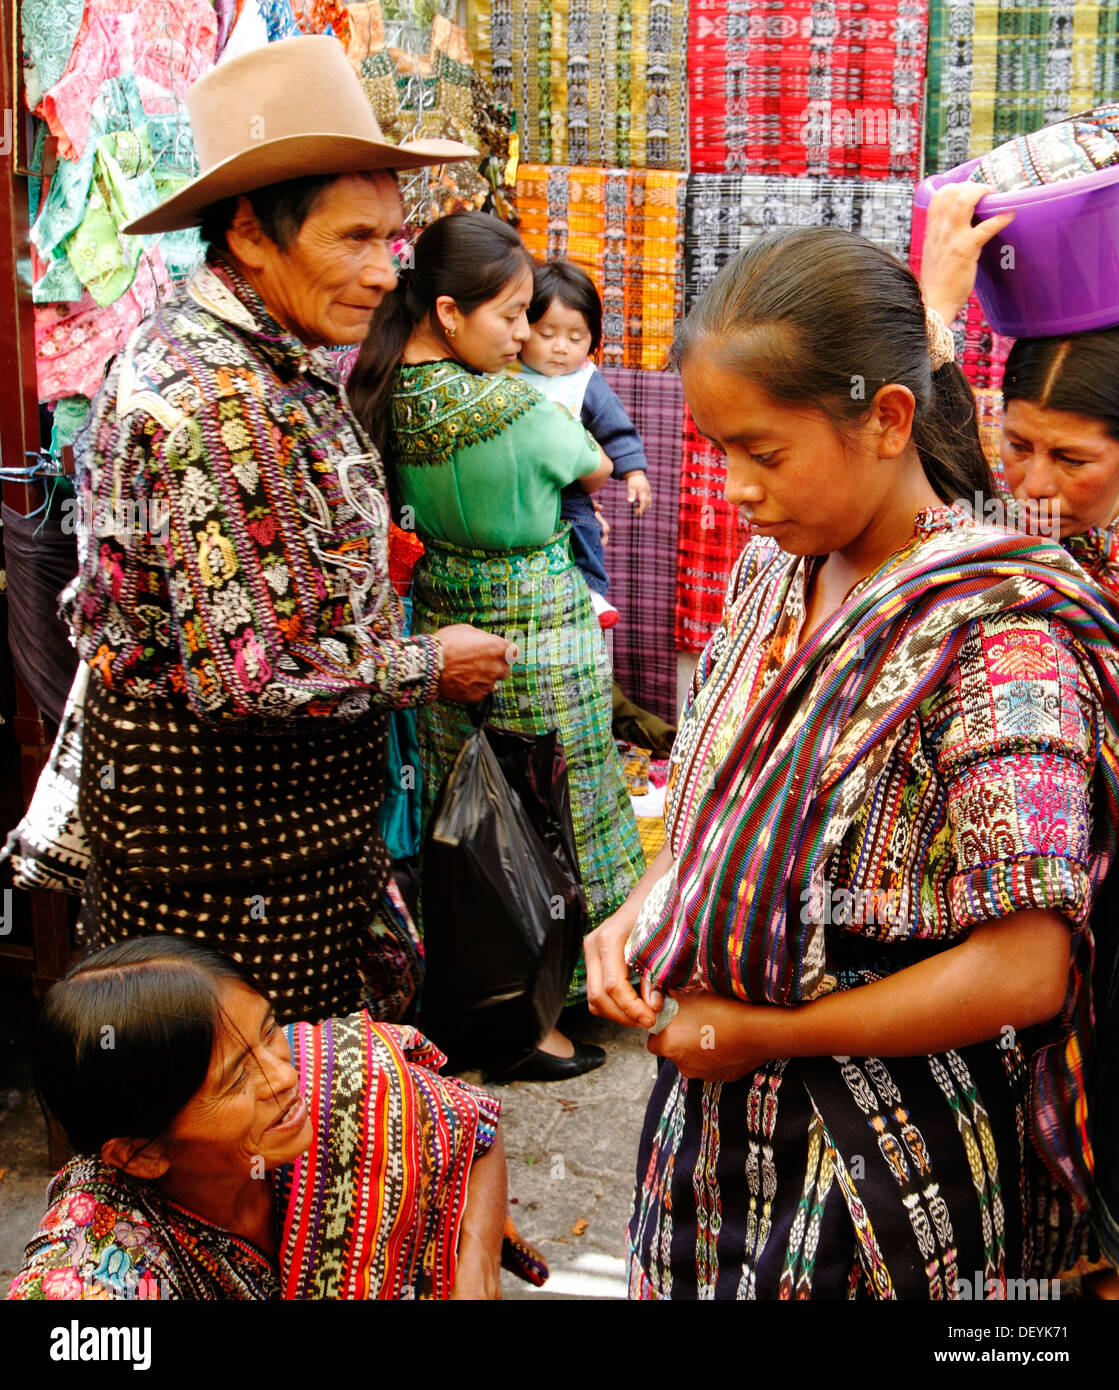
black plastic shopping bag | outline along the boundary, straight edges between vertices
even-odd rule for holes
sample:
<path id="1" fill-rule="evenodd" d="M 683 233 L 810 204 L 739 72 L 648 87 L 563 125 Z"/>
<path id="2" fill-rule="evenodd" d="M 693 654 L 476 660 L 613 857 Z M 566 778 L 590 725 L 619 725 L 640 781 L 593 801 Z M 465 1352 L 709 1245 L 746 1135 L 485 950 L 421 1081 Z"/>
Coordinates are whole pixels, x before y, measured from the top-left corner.
<path id="1" fill-rule="evenodd" d="M 587 924 L 587 909 L 572 832 L 566 764 L 555 732 L 529 736 L 486 726 L 475 728 L 462 747 L 444 785 L 424 843 L 422 893 L 426 971 L 421 1023 L 424 1031 L 459 1065 L 492 1059 L 513 1060 L 533 1049 L 555 1022 L 563 1005 Z"/>

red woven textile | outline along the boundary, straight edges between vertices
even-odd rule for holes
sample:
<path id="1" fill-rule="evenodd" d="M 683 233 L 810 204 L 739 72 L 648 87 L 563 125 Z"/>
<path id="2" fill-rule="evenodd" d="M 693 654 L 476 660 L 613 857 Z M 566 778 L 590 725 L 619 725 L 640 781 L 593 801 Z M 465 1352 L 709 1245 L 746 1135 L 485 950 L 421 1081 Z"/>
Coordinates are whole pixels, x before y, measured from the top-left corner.
<path id="1" fill-rule="evenodd" d="M 857 178 L 919 177 L 928 19 L 928 0 L 783 0 L 779 8 L 760 0 L 693 0 L 690 8 L 688 77 L 692 172 L 742 172 L 771 175 L 815 174 Z"/>
<path id="2" fill-rule="evenodd" d="M 678 554 L 676 574 L 675 641 L 678 650 L 700 652 L 722 616 L 724 597 L 731 568 L 750 534 L 736 511 L 723 497 L 725 469 L 722 457 L 700 436 L 685 406 L 678 529 Z"/>

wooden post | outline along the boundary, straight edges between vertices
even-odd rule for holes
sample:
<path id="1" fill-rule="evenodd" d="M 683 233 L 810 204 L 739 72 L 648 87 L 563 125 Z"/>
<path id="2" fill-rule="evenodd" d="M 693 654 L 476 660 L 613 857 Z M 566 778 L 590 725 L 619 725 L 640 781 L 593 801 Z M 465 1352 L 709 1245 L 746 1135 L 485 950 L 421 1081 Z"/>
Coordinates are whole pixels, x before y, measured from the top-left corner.
<path id="1" fill-rule="evenodd" d="M 0 464 L 8 468 L 21 467 L 40 450 L 40 437 L 26 179 L 17 172 L 17 156 L 27 158 L 16 0 L 0 0 L 0 134 L 4 134 L 7 147 L 0 159 Z M 32 949 L 0 945 L 0 959 L 5 967 L 32 975 L 37 992 L 64 973 L 71 956 L 69 905 L 64 893 L 31 893 Z M 54 735 L 17 677 L 17 711 L 12 730 L 20 746 L 22 783 L 26 805 L 51 746 Z M 3 501 L 24 516 L 45 501 L 41 483 L 3 483 Z"/>

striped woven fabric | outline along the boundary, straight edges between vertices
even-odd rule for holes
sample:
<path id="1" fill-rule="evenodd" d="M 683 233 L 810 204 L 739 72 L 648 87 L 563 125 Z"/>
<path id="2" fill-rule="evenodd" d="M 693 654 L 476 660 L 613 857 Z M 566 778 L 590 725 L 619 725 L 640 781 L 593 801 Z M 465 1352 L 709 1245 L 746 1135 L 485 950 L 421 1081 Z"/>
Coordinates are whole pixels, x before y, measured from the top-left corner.
<path id="1" fill-rule="evenodd" d="M 750 534 L 737 512 L 723 497 L 725 467 L 722 457 L 701 437 L 685 407 L 680 484 L 674 637 L 678 650 L 699 653 L 722 618 L 727 583 L 732 569 Z"/>
<path id="2" fill-rule="evenodd" d="M 997 389 L 1001 387 L 1006 360 L 1014 339 L 995 332 L 987 320 L 977 297 L 973 293 L 951 326 L 956 346 L 956 360 L 975 389 Z M 914 206 L 909 262 L 915 274 L 919 275 L 925 230 L 926 214 L 924 209 Z"/>
<path id="3" fill-rule="evenodd" d="M 639 817 L 637 821 L 638 831 L 647 863 L 651 864 L 664 845 L 667 837 L 665 824 L 662 817 Z"/>
<path id="4" fill-rule="evenodd" d="M 314 1139 L 309 1149 L 278 1174 L 277 1206 L 284 1213 L 280 1258 L 286 1299 L 446 1299 L 454 1286 L 458 1246 L 473 1159 L 491 1148 L 501 1105 L 480 1089 L 438 1073 L 447 1058 L 414 1028 L 378 1025 L 362 1012 L 317 1026 L 299 1023 L 290 1029 L 291 1056 L 313 1121 Z"/>
<path id="5" fill-rule="evenodd" d="M 977 420 L 981 444 L 998 482 L 1003 486 L 1000 453 L 1000 443 L 1002 424 L 1002 394 L 1000 390 L 982 389 L 975 389 L 973 393 L 975 397 Z"/>
<path id="6" fill-rule="evenodd" d="M 612 531 L 605 554 L 610 580 L 610 599 L 623 614 L 613 631 L 614 678 L 637 704 L 673 724 L 676 717 L 676 651 L 672 636 L 676 581 L 677 525 L 680 496 L 680 454 L 685 408 L 678 374 L 607 368 L 603 375 L 618 395 L 642 437 L 649 466 L 648 475 L 654 498 L 652 508 L 638 519 L 629 510 L 624 482 L 612 481 L 597 495 Z"/>
<path id="7" fill-rule="evenodd" d="M 676 322 L 682 311 L 686 177 L 677 172 L 522 165 L 518 174 L 517 199 L 521 237 L 536 260 L 563 256 L 580 265 L 592 277 L 601 294 L 604 308 L 601 364 L 658 370 L 666 364 Z"/>
<path id="8" fill-rule="evenodd" d="M 945 171 L 1017 135 L 1028 133 L 1078 112 L 1119 97 L 1119 6 L 1082 0 L 1039 0 L 1013 5 L 1000 4 L 998 0 L 931 0 L 929 23 L 928 96 L 925 161 L 929 173 Z"/>
<path id="9" fill-rule="evenodd" d="M 904 259 L 908 256 L 912 215 L 913 185 L 910 180 L 892 179 L 779 178 L 737 174 L 694 174 L 688 179 L 685 245 L 685 305 L 689 310 L 729 257 L 778 227 L 838 226 L 862 234 Z"/>
<path id="10" fill-rule="evenodd" d="M 469 6 L 469 36 L 478 70 L 494 85 L 496 98 L 520 112 L 523 156 L 533 162 L 682 170 L 685 166 L 686 142 L 685 81 L 687 14 L 686 0 L 479 0 Z"/>
<path id="11" fill-rule="evenodd" d="M 762 0 L 694 0 L 690 8 L 688 70 L 690 168 L 696 172 L 743 172 L 776 175 L 814 174 L 864 178 L 917 177 L 920 165 L 922 104 L 927 30 L 927 0 L 785 0 L 778 6 Z"/>
<path id="12" fill-rule="evenodd" d="M 774 545 L 747 553 L 721 635 L 707 650 L 698 675 L 704 684 L 702 716 L 678 736 L 675 751 L 686 767 L 666 805 L 666 823 L 678 855 L 675 900 L 651 894 L 627 949 L 630 961 L 658 984 L 698 986 L 750 1000 L 793 1004 L 822 992 L 826 963 L 811 914 L 774 912 L 793 883 L 805 883 L 838 845 L 884 765 L 886 743 L 898 740 L 905 720 L 938 685 L 978 617 L 1041 613 L 1067 624 L 1094 668 L 1111 720 L 1119 714 L 1119 662 L 1112 647 L 1119 630 L 1095 587 L 1059 548 L 1011 531 L 965 525 L 915 540 L 846 600 L 769 679 L 752 654 L 779 644 L 778 623 L 799 561 Z M 1099 770 L 1109 798 L 1119 797 L 1119 732 L 1110 727 Z M 721 744 L 715 708 L 733 709 L 734 689 L 749 695 L 744 718 L 735 717 L 730 745 Z"/>

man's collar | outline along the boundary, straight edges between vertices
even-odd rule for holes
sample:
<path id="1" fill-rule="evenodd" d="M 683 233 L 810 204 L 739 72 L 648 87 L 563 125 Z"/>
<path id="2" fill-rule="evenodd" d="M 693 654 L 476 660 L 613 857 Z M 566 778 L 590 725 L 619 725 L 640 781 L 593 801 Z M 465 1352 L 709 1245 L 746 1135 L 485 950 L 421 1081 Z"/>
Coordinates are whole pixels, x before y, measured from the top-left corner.
<path id="1" fill-rule="evenodd" d="M 269 311 L 260 295 L 220 250 L 211 247 L 204 262 L 190 279 L 189 292 L 192 299 L 216 317 L 252 337 L 258 350 L 272 362 L 282 374 L 298 374 L 312 370 L 337 385 L 338 373 L 330 351 L 325 348 L 310 348 L 281 325 Z"/>

